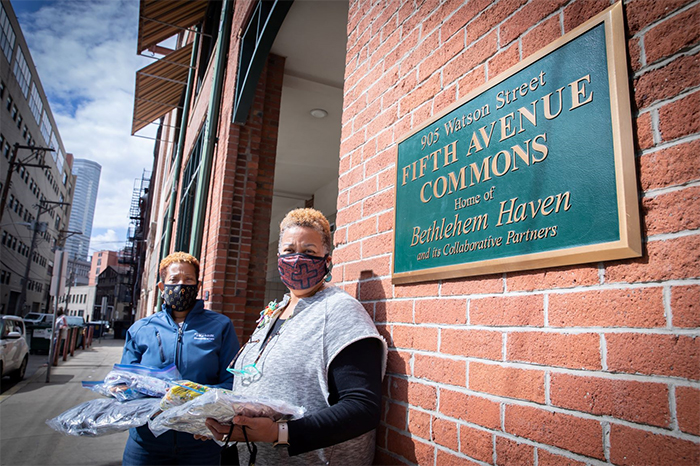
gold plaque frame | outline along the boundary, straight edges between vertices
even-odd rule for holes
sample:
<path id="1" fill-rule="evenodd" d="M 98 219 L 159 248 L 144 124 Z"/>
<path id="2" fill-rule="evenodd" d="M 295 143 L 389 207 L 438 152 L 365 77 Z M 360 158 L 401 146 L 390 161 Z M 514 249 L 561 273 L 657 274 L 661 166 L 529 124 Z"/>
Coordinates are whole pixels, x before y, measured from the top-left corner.
<path id="1" fill-rule="evenodd" d="M 394 210 L 394 235 L 392 239 L 392 250 L 394 254 L 392 266 L 392 282 L 397 285 L 424 281 L 448 279 L 514 271 L 536 269 L 638 257 L 642 255 L 640 224 L 629 91 L 623 11 L 622 3 L 618 2 L 563 36 L 479 87 L 466 96 L 431 118 L 399 139 L 400 143 L 487 90 L 598 25 L 604 23 L 610 98 L 614 164 L 619 227 L 619 240 L 615 241 L 542 252 L 437 267 L 407 272 L 395 273 L 396 233 L 396 206 Z M 395 207 L 398 186 L 394 186 L 394 203 Z"/>

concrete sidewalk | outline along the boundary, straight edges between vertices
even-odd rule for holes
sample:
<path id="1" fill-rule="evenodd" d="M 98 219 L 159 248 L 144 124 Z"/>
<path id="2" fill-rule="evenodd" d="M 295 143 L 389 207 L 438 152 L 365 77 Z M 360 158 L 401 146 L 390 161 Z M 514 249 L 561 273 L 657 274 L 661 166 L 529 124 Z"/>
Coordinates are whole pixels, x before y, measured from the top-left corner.
<path id="1" fill-rule="evenodd" d="M 120 361 L 124 341 L 105 338 L 100 341 L 95 340 L 91 348 L 77 352 L 73 357 L 51 369 L 50 383 L 45 383 L 47 367 L 42 367 L 29 379 L 20 383 L 7 392 L 0 396 L 0 465 L 95 465 L 99 466 L 120 465 L 128 433 L 126 432 L 99 437 L 77 437 L 60 434 L 46 425 L 45 421 L 81 403 L 101 396 L 81 386 L 83 380 L 100 380 Z"/>

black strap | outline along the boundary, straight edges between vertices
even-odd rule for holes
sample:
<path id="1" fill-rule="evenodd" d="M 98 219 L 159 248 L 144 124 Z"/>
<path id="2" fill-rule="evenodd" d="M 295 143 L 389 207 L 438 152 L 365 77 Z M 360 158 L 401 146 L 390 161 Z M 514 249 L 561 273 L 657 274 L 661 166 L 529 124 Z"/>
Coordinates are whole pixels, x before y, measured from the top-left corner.
<path id="1" fill-rule="evenodd" d="M 231 435 L 232 435 L 235 426 L 236 425 L 232 423 L 230 427 L 230 429 L 226 437 L 226 441 L 224 445 L 223 444 L 223 448 L 228 448 Z"/>
<path id="2" fill-rule="evenodd" d="M 254 466 L 256 458 L 257 451 L 257 447 L 255 443 L 249 442 L 247 435 L 246 428 L 245 426 L 241 426 L 244 437 L 246 444 L 246 446 L 249 452 L 249 461 L 248 466 Z"/>

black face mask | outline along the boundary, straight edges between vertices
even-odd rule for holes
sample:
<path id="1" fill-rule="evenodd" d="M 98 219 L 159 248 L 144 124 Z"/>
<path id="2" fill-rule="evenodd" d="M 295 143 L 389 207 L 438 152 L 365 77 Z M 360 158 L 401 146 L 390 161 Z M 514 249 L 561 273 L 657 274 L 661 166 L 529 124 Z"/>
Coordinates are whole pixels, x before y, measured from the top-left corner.
<path id="1" fill-rule="evenodd" d="M 182 312 L 191 310 L 197 300 L 197 285 L 177 284 L 165 284 L 162 296 L 164 304 L 167 310 Z"/>

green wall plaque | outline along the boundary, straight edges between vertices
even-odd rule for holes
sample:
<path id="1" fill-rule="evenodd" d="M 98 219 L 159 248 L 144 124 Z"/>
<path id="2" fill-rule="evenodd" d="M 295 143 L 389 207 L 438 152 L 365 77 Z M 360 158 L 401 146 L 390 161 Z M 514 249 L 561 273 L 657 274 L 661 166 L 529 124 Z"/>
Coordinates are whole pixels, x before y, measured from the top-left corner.
<path id="1" fill-rule="evenodd" d="M 393 282 L 403 283 L 641 256 L 641 248 L 622 10 L 618 3 L 491 81 L 402 139 L 398 145 L 394 242 Z"/>

